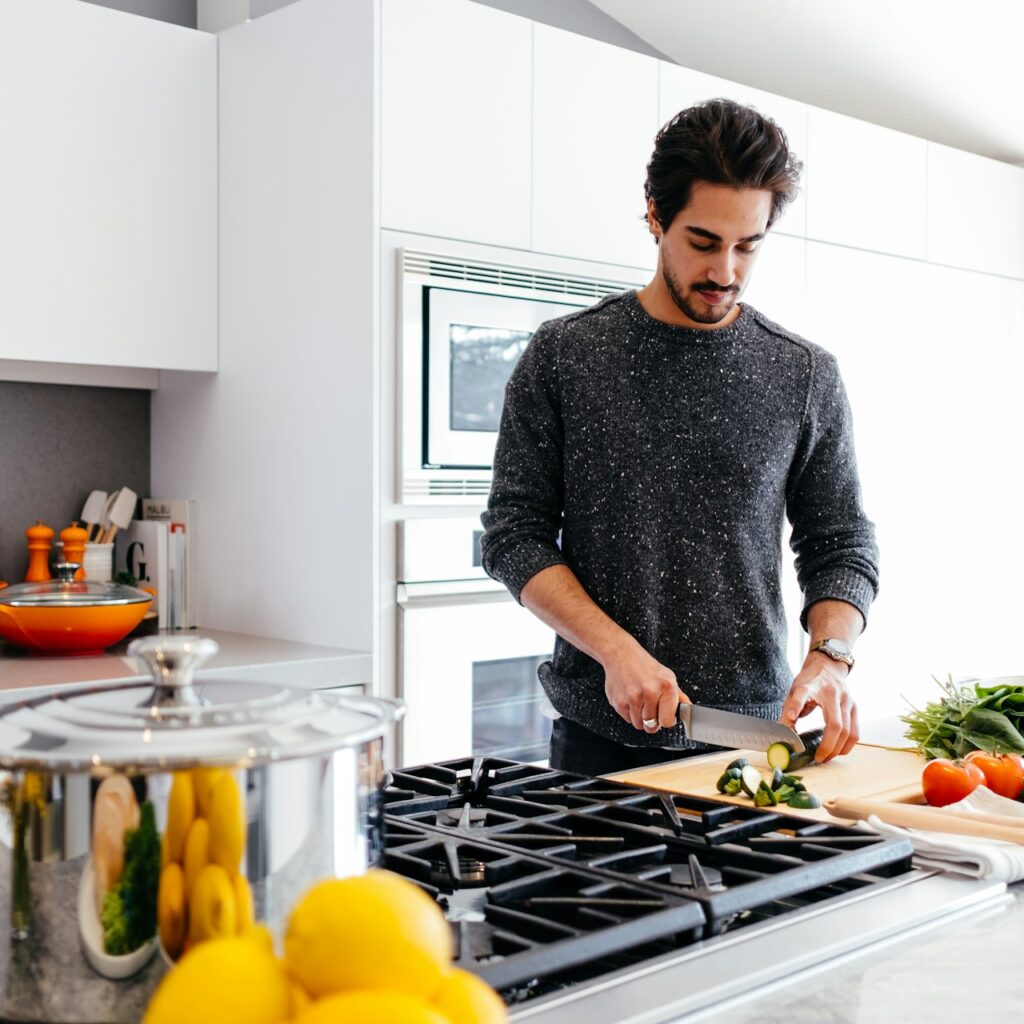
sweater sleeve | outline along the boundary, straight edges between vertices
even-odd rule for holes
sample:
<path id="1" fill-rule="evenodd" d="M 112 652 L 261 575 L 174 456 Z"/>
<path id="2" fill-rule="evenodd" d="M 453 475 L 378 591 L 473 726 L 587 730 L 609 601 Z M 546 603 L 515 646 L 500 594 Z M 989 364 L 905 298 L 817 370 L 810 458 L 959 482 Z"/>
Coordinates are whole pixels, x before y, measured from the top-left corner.
<path id="1" fill-rule="evenodd" d="M 495 455 L 492 485 L 487 508 L 480 518 L 485 529 L 482 541 L 482 566 L 489 575 L 503 583 L 521 604 L 520 592 L 532 576 L 546 567 L 566 562 L 557 543 L 563 508 L 563 448 L 564 436 L 558 385 L 558 339 L 556 329 L 542 325 L 531 339 L 507 383 Z"/>
<path id="2" fill-rule="evenodd" d="M 798 580 L 804 595 L 801 623 L 807 629 L 807 611 L 813 603 L 826 599 L 840 599 L 856 606 L 867 624 L 867 611 L 878 591 L 878 552 L 873 524 L 864 513 L 855 455 L 852 415 L 835 358 L 820 348 L 811 347 L 811 379 L 800 439 L 787 484 L 787 514 L 793 528 L 791 538 Z"/>

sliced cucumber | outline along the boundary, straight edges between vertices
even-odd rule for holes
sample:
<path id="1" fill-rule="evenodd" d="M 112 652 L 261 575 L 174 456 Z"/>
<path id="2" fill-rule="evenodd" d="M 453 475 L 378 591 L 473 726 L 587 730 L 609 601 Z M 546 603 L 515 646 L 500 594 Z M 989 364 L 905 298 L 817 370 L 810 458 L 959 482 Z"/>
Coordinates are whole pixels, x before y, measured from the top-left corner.
<path id="1" fill-rule="evenodd" d="M 727 770 L 736 769 L 741 769 L 747 766 L 749 763 L 748 759 L 744 758 L 737 758 L 730 762 L 727 767 Z"/>
<path id="2" fill-rule="evenodd" d="M 796 791 L 793 787 L 784 784 L 774 791 L 778 802 L 783 804 L 788 803 L 789 800 Z"/>
<path id="3" fill-rule="evenodd" d="M 732 778 L 727 782 L 723 791 L 725 795 L 734 796 L 739 795 L 742 791 L 742 781 L 738 778 Z"/>
<path id="4" fill-rule="evenodd" d="M 806 791 L 797 791 L 789 799 L 788 804 L 791 808 L 798 809 L 816 809 L 821 807 L 821 804 L 817 797 Z"/>
<path id="5" fill-rule="evenodd" d="M 784 774 L 781 780 L 781 784 L 791 786 L 795 788 L 802 788 L 801 776 L 796 775 Z"/>
<path id="6" fill-rule="evenodd" d="M 743 789 L 749 796 L 753 797 L 764 780 L 758 770 L 748 763 L 741 768 L 741 784 Z"/>
<path id="7" fill-rule="evenodd" d="M 779 803 L 776 794 L 763 779 L 754 796 L 754 802 L 756 807 L 764 807 L 775 806 Z"/>
<path id="8" fill-rule="evenodd" d="M 792 756 L 788 766 L 788 770 L 798 770 L 812 764 L 814 760 L 815 754 L 824 734 L 823 730 L 819 729 L 800 734 L 800 738 L 804 745 L 804 750 Z"/>
<path id="9" fill-rule="evenodd" d="M 771 744 L 767 751 L 767 760 L 770 767 L 783 771 L 786 771 L 790 764 L 793 756 L 793 749 L 789 744 L 783 741 L 778 741 Z"/>
<path id="10" fill-rule="evenodd" d="M 781 786 L 784 775 L 781 769 L 776 767 L 773 772 L 770 785 L 773 790 L 777 790 Z"/>

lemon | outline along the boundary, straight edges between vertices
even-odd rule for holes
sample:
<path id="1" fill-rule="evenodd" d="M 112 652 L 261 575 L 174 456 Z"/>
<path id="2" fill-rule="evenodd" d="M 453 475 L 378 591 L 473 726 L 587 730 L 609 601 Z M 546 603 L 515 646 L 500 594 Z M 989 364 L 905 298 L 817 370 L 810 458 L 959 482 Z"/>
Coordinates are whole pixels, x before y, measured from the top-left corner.
<path id="1" fill-rule="evenodd" d="M 161 872 L 158 886 L 157 915 L 160 940 L 171 959 L 176 959 L 181 951 L 186 929 L 185 884 L 184 872 L 180 865 L 172 862 L 166 865 Z"/>
<path id="2" fill-rule="evenodd" d="M 254 912 L 252 892 L 247 879 L 241 875 L 236 875 L 233 880 L 235 902 L 237 930 L 239 934 L 243 934 L 254 926 Z"/>
<path id="3" fill-rule="evenodd" d="M 400 990 L 427 997 L 436 989 L 451 961 L 452 947 L 449 927 L 436 903 L 413 883 L 387 871 L 372 870 L 362 876 L 321 882 L 309 889 L 290 915 L 285 936 L 285 957 L 288 970 L 314 998 L 350 989 L 385 988 Z"/>
<path id="4" fill-rule="evenodd" d="M 508 1020 L 504 1003 L 494 990 L 474 974 L 459 968 L 452 968 L 444 977 L 431 999 L 432 1005 L 448 1018 L 454 1024 L 503 1024 Z"/>
<path id="5" fill-rule="evenodd" d="M 209 860 L 219 864 L 230 873 L 235 873 L 240 865 L 245 839 L 245 820 L 240 791 L 234 777 L 223 771 L 213 784 L 209 807 L 210 837 Z"/>
<path id="6" fill-rule="evenodd" d="M 196 812 L 198 816 L 208 817 L 213 787 L 220 777 L 226 774 L 226 769 L 218 768 L 193 768 L 191 772 L 195 795 L 196 805 Z"/>
<path id="7" fill-rule="evenodd" d="M 248 938 L 232 937 L 207 942 L 190 950 L 163 979 L 154 994 L 143 1018 L 143 1024 L 201 1024 L 208 1022 L 219 1024 L 276 1024 L 289 1016 L 289 984 L 283 969 L 271 953 Z"/>
<path id="8" fill-rule="evenodd" d="M 191 775 L 187 772 L 176 772 L 173 777 L 167 808 L 167 822 L 164 835 L 166 846 L 166 862 L 182 863 L 186 840 L 195 816 L 195 798 Z"/>
<path id="9" fill-rule="evenodd" d="M 184 856 L 184 869 L 186 897 L 191 900 L 193 890 L 199 874 L 209 861 L 209 827 L 206 819 L 200 817 L 194 820 L 190 829 L 186 840 Z"/>
<path id="10" fill-rule="evenodd" d="M 199 874 L 189 903 L 189 938 L 192 945 L 209 939 L 233 936 L 236 932 L 236 913 L 234 888 L 230 878 L 220 865 L 207 864 Z"/>
<path id="11" fill-rule="evenodd" d="M 290 980 L 289 984 L 291 999 L 291 1004 L 290 1017 L 297 1017 L 313 1005 L 311 998 L 299 984 L 293 980 Z"/>
<path id="12" fill-rule="evenodd" d="M 296 1018 L 295 1024 L 389 1024 L 452 1024 L 449 1020 L 422 998 L 410 994 L 381 989 L 369 989 L 334 994 L 318 1001 Z"/>

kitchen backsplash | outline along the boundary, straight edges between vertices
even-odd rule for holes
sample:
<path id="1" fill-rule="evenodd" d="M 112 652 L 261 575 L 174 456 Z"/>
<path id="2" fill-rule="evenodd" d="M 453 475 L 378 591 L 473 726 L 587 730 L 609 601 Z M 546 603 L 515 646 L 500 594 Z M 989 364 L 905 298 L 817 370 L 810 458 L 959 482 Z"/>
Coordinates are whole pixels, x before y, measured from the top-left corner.
<path id="1" fill-rule="evenodd" d="M 56 532 L 79 517 L 85 500 L 92 489 L 111 491 L 126 485 L 143 497 L 150 491 L 150 392 L 144 390 L 56 385 L 0 381 L 0 579 L 11 583 L 23 579 L 28 560 L 24 530 L 40 518 Z"/>

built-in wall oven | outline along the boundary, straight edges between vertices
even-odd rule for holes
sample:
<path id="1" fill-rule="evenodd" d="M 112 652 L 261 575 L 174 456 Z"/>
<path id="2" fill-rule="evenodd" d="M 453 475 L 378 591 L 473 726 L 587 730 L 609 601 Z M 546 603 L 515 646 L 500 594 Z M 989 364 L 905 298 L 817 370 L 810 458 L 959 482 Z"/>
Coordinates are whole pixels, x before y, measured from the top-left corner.
<path id="1" fill-rule="evenodd" d="M 503 586 L 485 575 L 480 562 L 481 525 L 478 518 L 409 519 L 399 524 L 399 560 L 400 666 L 406 710 L 400 758 L 407 766 L 448 758 L 484 754 L 532 762 L 547 760 L 550 721 L 541 711 L 542 692 L 537 677 L 537 666 L 552 655 L 555 633 L 515 601 Z"/>
<path id="2" fill-rule="evenodd" d="M 534 331 L 542 322 L 587 307 L 606 295 L 642 285 L 642 281 L 616 280 L 542 272 L 534 269 L 400 248 L 398 253 L 401 290 L 399 364 L 399 499 L 402 504 L 483 504 L 488 494 L 505 384 Z"/>

